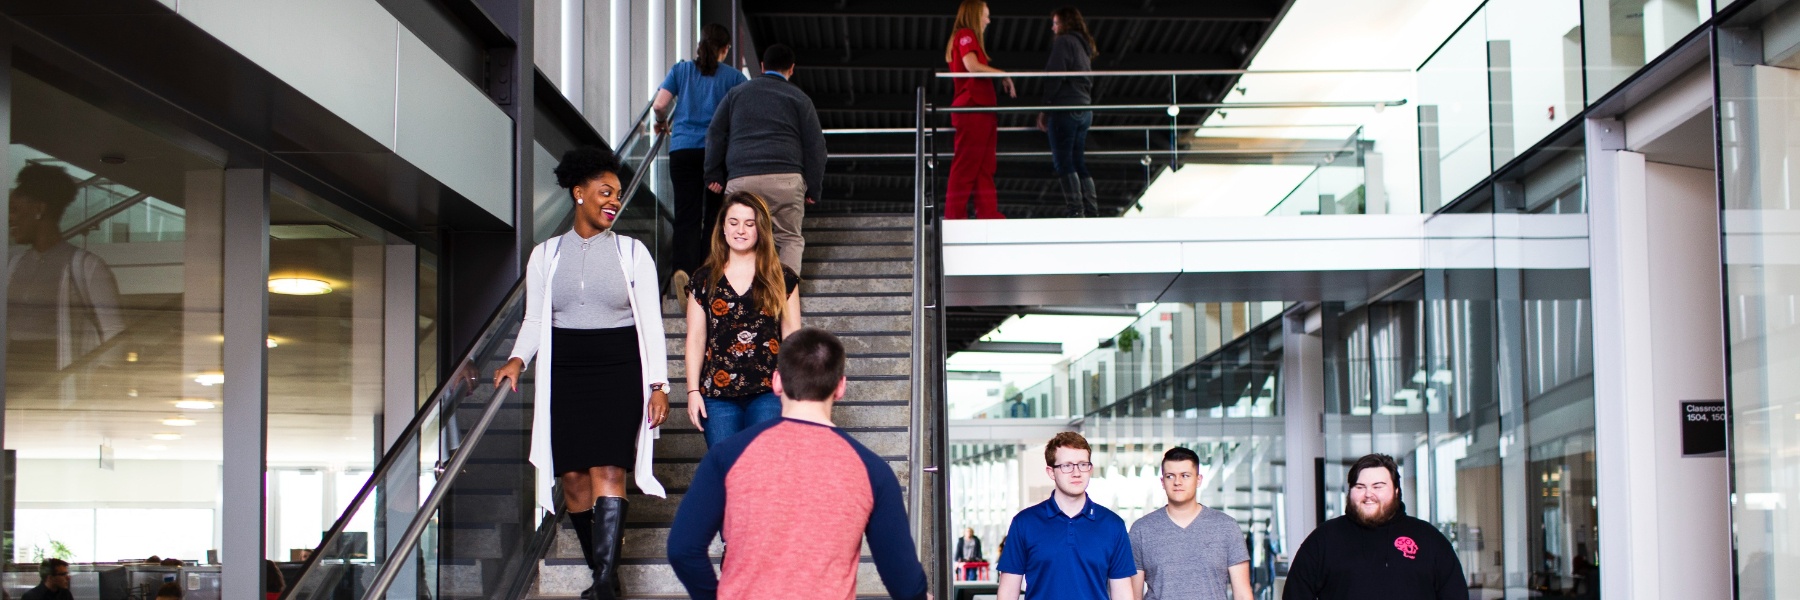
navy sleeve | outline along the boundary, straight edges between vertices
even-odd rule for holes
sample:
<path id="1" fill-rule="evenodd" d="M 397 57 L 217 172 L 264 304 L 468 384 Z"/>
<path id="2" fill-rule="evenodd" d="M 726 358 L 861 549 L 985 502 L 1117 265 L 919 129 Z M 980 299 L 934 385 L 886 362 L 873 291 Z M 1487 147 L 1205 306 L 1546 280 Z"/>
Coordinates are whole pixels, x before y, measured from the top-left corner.
<path id="1" fill-rule="evenodd" d="M 802 96 L 799 118 L 802 147 L 803 175 L 807 187 L 805 196 L 816 201 L 823 201 L 823 180 L 827 155 L 826 142 L 815 106 L 810 100 Z"/>
<path id="2" fill-rule="evenodd" d="M 719 102 L 708 128 L 705 144 L 704 182 L 709 183 L 718 183 L 723 184 L 726 180 L 726 145 L 729 139 L 731 106 L 737 90 L 735 88 L 731 93 L 727 93 Z"/>
<path id="3" fill-rule="evenodd" d="M 868 475 L 872 494 L 873 506 L 865 530 L 867 541 L 879 575 L 890 596 L 896 600 L 914 600 L 927 598 L 928 583 L 918 557 L 897 479 L 886 462 L 841 431 L 838 433 L 851 443 L 861 457 Z"/>
<path id="4" fill-rule="evenodd" d="M 744 446 L 740 445 L 730 451 L 722 447 L 710 452 L 699 465 L 692 481 L 680 504 L 669 534 L 667 548 L 668 560 L 677 577 L 694 600 L 711 600 L 717 597 L 719 581 L 708 552 L 712 539 L 721 531 L 725 507 L 725 475 L 730 465 L 741 452 Z"/>

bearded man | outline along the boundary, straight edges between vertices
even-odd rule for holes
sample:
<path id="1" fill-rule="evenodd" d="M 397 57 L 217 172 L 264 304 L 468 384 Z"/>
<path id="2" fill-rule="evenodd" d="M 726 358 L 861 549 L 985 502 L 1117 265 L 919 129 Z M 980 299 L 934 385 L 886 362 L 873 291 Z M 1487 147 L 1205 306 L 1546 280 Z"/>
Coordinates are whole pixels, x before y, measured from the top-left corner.
<path id="1" fill-rule="evenodd" d="M 1384 600 L 1465 600 L 1469 597 L 1460 561 L 1448 540 L 1428 522 L 1404 514 L 1397 462 L 1386 454 L 1371 454 L 1358 459 L 1349 470 L 1348 514 L 1328 521 L 1309 534 L 1292 560 L 1283 600 L 1327 600 L 1380 598 Z"/>

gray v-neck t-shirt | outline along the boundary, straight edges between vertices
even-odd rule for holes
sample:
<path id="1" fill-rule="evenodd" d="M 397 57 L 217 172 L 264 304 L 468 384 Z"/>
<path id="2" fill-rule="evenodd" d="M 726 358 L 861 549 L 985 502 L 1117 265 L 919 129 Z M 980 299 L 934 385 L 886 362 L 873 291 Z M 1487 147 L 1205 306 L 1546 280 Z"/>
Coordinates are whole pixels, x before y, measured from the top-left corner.
<path id="1" fill-rule="evenodd" d="M 1145 600 L 1231 600 L 1229 567 L 1250 560 L 1244 535 L 1234 519 L 1222 512 L 1209 508 L 1203 509 L 1185 529 L 1169 518 L 1166 506 L 1142 516 L 1131 526 L 1129 533 L 1134 559 L 1139 569 L 1145 572 L 1146 589 Z"/>
<path id="2" fill-rule="evenodd" d="M 552 276 L 551 291 L 552 327 L 569 329 L 604 329 L 635 325 L 629 297 L 630 286 L 621 267 L 619 247 L 624 241 L 611 231 L 603 231 L 585 240 L 572 230 L 564 234 L 558 250 L 559 256 L 556 271 Z"/>

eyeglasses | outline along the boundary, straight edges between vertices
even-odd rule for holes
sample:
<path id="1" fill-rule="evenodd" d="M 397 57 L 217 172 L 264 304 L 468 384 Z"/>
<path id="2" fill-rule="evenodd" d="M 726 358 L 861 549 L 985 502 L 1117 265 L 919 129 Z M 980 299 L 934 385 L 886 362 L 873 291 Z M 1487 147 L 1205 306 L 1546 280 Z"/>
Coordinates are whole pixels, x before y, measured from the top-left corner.
<path id="1" fill-rule="evenodd" d="M 1073 473 L 1077 470 L 1084 472 L 1088 472 L 1092 470 L 1094 466 L 1092 462 L 1082 462 L 1078 463 L 1066 463 L 1052 466 L 1061 473 L 1068 474 Z"/>

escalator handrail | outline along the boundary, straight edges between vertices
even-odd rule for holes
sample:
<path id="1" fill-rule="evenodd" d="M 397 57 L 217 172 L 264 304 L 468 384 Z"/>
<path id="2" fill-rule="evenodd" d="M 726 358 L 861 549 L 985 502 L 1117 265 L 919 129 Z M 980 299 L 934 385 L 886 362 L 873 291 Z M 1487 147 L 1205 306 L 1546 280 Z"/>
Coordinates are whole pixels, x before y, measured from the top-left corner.
<path id="1" fill-rule="evenodd" d="M 342 536 L 357 511 L 383 482 L 385 476 L 399 459 L 398 449 L 406 447 L 405 442 L 420 437 L 427 416 L 433 413 L 449 414 L 455 405 L 440 407 L 446 394 L 465 381 L 479 383 L 482 379 L 473 369 L 477 359 L 476 353 L 493 334 L 516 296 L 524 292 L 525 279 L 521 277 L 487 321 L 460 364 L 417 411 L 407 426 L 383 455 L 362 487 L 346 506 L 344 511 L 322 539 L 319 545 L 303 564 L 295 581 L 296 585 L 311 572 Z M 624 214 L 636 190 L 640 189 L 649 168 L 634 169 L 631 181 L 621 199 L 620 215 Z M 668 136 L 653 133 L 656 137 L 650 152 L 645 156 L 645 163 L 655 160 L 657 154 L 665 144 Z M 457 449 L 472 448 L 472 442 L 479 439 L 484 432 L 472 427 Z M 446 469 L 438 484 L 446 486 L 456 478 L 458 471 Z M 633 129 L 633 135 L 642 130 L 651 111 L 647 107 Z M 390 562 L 403 559 L 410 550 L 405 544 L 394 548 L 403 554 L 399 557 L 390 557 Z M 281 595 L 284 600 L 301 586 L 292 585 Z M 566 228 L 573 218 L 572 212 L 561 228 Z M 485 431 L 487 419 L 475 425 Z M 419 515 L 428 515 L 431 511 L 421 510 Z"/>

